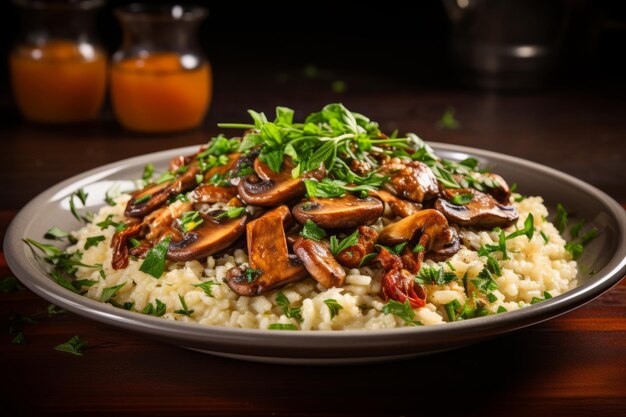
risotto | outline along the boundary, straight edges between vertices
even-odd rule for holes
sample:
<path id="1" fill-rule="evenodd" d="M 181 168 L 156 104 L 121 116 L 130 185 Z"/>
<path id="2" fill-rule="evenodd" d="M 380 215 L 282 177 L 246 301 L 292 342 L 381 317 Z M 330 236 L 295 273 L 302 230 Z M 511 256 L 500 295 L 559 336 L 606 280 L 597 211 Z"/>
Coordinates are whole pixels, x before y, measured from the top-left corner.
<path id="1" fill-rule="evenodd" d="M 509 312 L 559 295 L 577 285 L 577 256 L 596 231 L 592 229 L 576 242 L 567 243 L 561 235 L 568 219 L 560 206 L 553 224 L 541 196 L 521 196 L 498 175 L 480 168 L 477 160 L 450 161 L 441 158 L 414 134 L 401 138 L 384 136 L 376 123 L 335 103 L 307 117 L 305 123 L 294 123 L 292 110 L 278 107 L 275 122 L 269 122 L 264 114 L 250 111 L 255 124 L 228 124 L 221 127 L 246 129 L 242 137 L 217 136 L 195 154 L 177 156 L 157 179 L 152 164 L 147 165 L 136 191 L 105 196 L 108 204 L 92 215 L 80 214 L 75 204 L 88 198 L 81 189 L 69 197 L 73 215 L 86 225 L 68 234 L 53 227 L 46 237 L 71 241 L 66 251 L 27 239 L 28 243 L 42 251 L 53 266 L 52 278 L 67 289 L 136 313 L 204 325 L 277 330 L 318 330 L 375 329 L 438 324 Z"/>

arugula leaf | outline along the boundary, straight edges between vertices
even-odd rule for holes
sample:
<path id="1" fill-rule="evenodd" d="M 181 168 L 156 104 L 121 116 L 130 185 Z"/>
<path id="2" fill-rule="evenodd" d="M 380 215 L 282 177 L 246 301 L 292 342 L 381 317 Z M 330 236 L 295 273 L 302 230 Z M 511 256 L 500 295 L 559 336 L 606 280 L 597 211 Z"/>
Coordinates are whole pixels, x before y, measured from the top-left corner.
<path id="1" fill-rule="evenodd" d="M 301 315 L 301 308 L 294 308 L 290 307 L 290 304 L 288 299 L 282 292 L 278 292 L 276 299 L 276 303 L 282 310 L 286 317 L 294 319 L 299 322 L 303 322 L 303 319 Z"/>
<path id="2" fill-rule="evenodd" d="M 71 339 L 64 343 L 57 346 L 53 349 L 69 353 L 79 356 L 83 356 L 82 350 L 88 346 L 87 341 L 83 341 L 78 335 L 74 335 Z"/>
<path id="3" fill-rule="evenodd" d="M 362 259 L 358 266 L 360 268 L 366 265 L 379 254 L 375 252 L 371 252 L 373 253 L 366 254 Z"/>
<path id="4" fill-rule="evenodd" d="M 461 309 L 461 305 L 459 301 L 455 299 L 455 300 L 452 301 L 448 303 L 444 304 L 444 307 L 448 316 L 449 321 L 456 321 L 457 319 L 457 312 Z"/>
<path id="5" fill-rule="evenodd" d="M 112 226 L 118 231 L 124 230 L 127 226 L 124 222 L 115 222 L 112 220 L 114 216 L 112 214 L 108 215 L 104 221 L 95 224 L 102 230 L 106 229 L 110 226 Z"/>
<path id="6" fill-rule="evenodd" d="M 330 249 L 332 254 L 336 255 L 340 252 L 358 243 L 359 232 L 357 228 L 351 235 L 350 235 L 343 239 L 339 242 L 336 235 L 330 236 Z"/>
<path id="7" fill-rule="evenodd" d="M 419 244 L 415 246 L 412 251 L 413 253 L 417 253 L 421 252 L 425 250 L 425 247 L 423 245 Z"/>
<path id="8" fill-rule="evenodd" d="M 195 287 L 199 288 L 203 290 L 205 294 L 211 297 L 215 297 L 214 296 L 212 292 L 212 286 L 215 285 L 220 285 L 220 283 L 216 281 L 210 280 L 197 284 L 191 284 Z"/>
<path id="9" fill-rule="evenodd" d="M 343 306 L 340 304 L 334 299 L 327 299 L 323 301 L 327 306 L 329 310 L 331 318 L 331 320 L 338 314 L 339 310 L 343 309 Z"/>
<path id="10" fill-rule="evenodd" d="M 326 232 L 321 228 L 315 224 L 312 220 L 308 219 L 303 226 L 302 230 L 300 231 L 299 235 L 305 238 L 313 240 L 318 242 L 322 239 L 327 236 Z"/>
<path id="11" fill-rule="evenodd" d="M 149 274 L 155 278 L 159 279 L 165 270 L 167 251 L 172 238 L 171 234 L 165 238 L 147 252 L 146 256 L 139 269 L 142 272 Z"/>
<path id="12" fill-rule="evenodd" d="M 487 262 L 486 266 L 489 271 L 495 275 L 495 276 L 500 277 L 502 274 L 501 268 L 498 261 L 493 257 L 491 255 L 487 255 Z"/>
<path id="13" fill-rule="evenodd" d="M 549 237 L 542 231 L 540 231 L 540 234 L 542 238 L 543 239 L 545 244 L 548 244 L 549 242 Z"/>
<path id="14" fill-rule="evenodd" d="M 403 303 L 390 299 L 387 304 L 384 305 L 382 311 L 385 315 L 392 314 L 401 319 L 407 324 L 412 326 L 417 325 L 422 325 L 422 323 L 413 319 L 415 318 L 415 313 L 411 307 L 408 299 Z"/>

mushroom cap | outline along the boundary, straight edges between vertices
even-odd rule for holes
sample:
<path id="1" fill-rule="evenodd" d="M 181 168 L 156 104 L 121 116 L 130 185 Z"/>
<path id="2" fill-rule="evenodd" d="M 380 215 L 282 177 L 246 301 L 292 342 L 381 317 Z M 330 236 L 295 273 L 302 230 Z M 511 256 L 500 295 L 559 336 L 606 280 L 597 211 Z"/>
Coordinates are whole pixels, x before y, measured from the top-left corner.
<path id="1" fill-rule="evenodd" d="M 316 242 L 316 241 L 299 237 L 295 242 L 293 246 L 294 252 L 302 262 L 309 274 L 318 282 L 326 288 L 337 287 L 343 286 L 345 280 L 346 274 L 344 270 L 335 259 L 326 242 Z"/>
<path id="2" fill-rule="evenodd" d="M 249 217 L 245 214 L 235 219 L 217 219 L 216 216 L 220 212 L 214 212 L 215 215 L 199 214 L 203 221 L 198 227 L 186 233 L 175 226 L 171 227 L 169 232 L 172 234 L 172 240 L 168 248 L 167 255 L 168 259 L 174 261 L 185 261 L 203 258 L 225 249 L 235 242 L 244 233 L 246 223 Z M 172 224 L 176 224 L 176 220 Z"/>
<path id="3" fill-rule="evenodd" d="M 442 213 L 451 222 L 466 227 L 474 227 L 484 229 L 491 229 L 495 227 L 507 227 L 516 222 L 519 217 L 519 213 L 515 207 L 498 203 L 493 197 L 488 194 L 472 189 L 447 189 L 445 192 L 446 197 L 451 198 L 459 194 L 472 194 L 472 201 L 465 205 L 457 205 L 449 201 L 442 199 L 438 199 L 435 203 L 435 208 Z"/>
<path id="4" fill-rule="evenodd" d="M 413 241 L 421 234 L 428 234 L 430 237 L 430 245 L 434 244 L 434 237 L 449 227 L 446 219 L 439 211 L 432 209 L 426 209 L 404 218 L 394 223 L 389 224 L 382 229 L 379 235 L 378 241 L 385 245 L 396 245 L 400 243 Z"/>
<path id="5" fill-rule="evenodd" d="M 189 195 L 189 198 L 197 203 L 206 203 L 210 204 L 220 202 L 228 202 L 237 196 L 237 188 L 233 187 L 202 184 L 194 189 Z"/>
<path id="6" fill-rule="evenodd" d="M 347 193 L 344 197 L 328 198 L 319 198 L 311 197 L 300 203 L 295 206 L 292 211 L 294 216 L 300 224 L 304 224 L 307 220 L 311 220 L 321 228 L 350 228 L 365 224 L 366 225 L 373 223 L 383 214 L 384 207 L 381 201 L 377 199 L 368 197 L 361 199 Z"/>
<path id="7" fill-rule="evenodd" d="M 283 166 L 281 173 L 275 173 L 271 174 L 268 166 L 266 171 L 263 163 L 258 162 L 258 157 L 255 161 L 255 167 L 259 167 L 264 176 L 269 179 L 265 180 L 256 175 L 250 175 L 241 179 L 238 186 L 238 191 L 241 198 L 247 204 L 266 207 L 267 206 L 277 206 L 298 198 L 305 194 L 306 190 L 303 180 L 309 178 L 323 179 L 325 176 L 325 170 L 322 165 L 317 169 L 304 174 L 301 178 L 291 178 L 291 169 L 287 169 L 287 166 Z"/>
<path id="8" fill-rule="evenodd" d="M 434 198 L 439 193 L 439 188 L 437 180 L 431 169 L 425 164 L 419 161 L 404 162 L 392 159 L 390 163 L 382 165 L 380 173 L 383 175 L 389 176 L 390 180 L 383 186 L 396 196 L 419 203 Z"/>
<path id="9" fill-rule="evenodd" d="M 406 217 L 416 213 L 422 209 L 422 204 L 413 202 L 401 199 L 386 191 L 382 190 L 369 190 L 369 195 L 376 198 L 381 200 L 384 203 L 388 204 L 395 216 Z"/>
<path id="10" fill-rule="evenodd" d="M 235 267 L 228 271 L 227 278 L 227 283 L 231 289 L 240 295 L 256 295 L 299 279 L 306 277 L 307 272 L 297 257 L 289 254 L 284 230 L 285 226 L 291 222 L 291 215 L 288 207 L 283 205 L 248 223 L 246 228 L 249 263 L 250 268 L 261 272 L 254 280 L 249 281 L 240 269 Z"/>

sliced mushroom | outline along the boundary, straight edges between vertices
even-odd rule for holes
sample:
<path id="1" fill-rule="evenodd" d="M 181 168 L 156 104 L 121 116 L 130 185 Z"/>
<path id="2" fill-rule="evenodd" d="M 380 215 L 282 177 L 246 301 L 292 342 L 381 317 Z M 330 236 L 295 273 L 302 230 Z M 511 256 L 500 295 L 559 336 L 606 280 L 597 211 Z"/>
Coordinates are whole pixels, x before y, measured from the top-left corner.
<path id="1" fill-rule="evenodd" d="M 358 198 L 351 194 L 347 194 L 343 197 L 331 198 L 309 198 L 293 207 L 293 214 L 299 223 L 304 224 L 307 220 L 311 220 L 322 228 L 351 228 L 359 225 L 370 224 L 377 220 L 383 213 L 384 207 L 380 200 L 373 198 Z"/>
<path id="2" fill-rule="evenodd" d="M 171 181 L 167 181 L 160 184 L 150 184 L 143 189 L 134 193 L 128 202 L 124 214 L 129 217 L 141 218 L 165 204 L 169 198 L 177 195 L 197 185 L 196 176 L 200 171 L 198 164 L 196 162 L 192 162 L 187 170 L 177 178 Z"/>
<path id="3" fill-rule="evenodd" d="M 145 217 L 142 225 L 147 231 L 146 238 L 151 244 L 155 244 L 161 240 L 165 232 L 169 230 L 173 221 L 181 216 L 185 212 L 192 210 L 192 203 L 176 201 L 170 205 L 157 209 Z"/>
<path id="4" fill-rule="evenodd" d="M 460 241 L 457 230 L 456 225 L 450 225 L 450 227 L 444 230 L 440 237 L 431 249 L 426 255 L 427 258 L 432 259 L 437 262 L 443 261 L 449 258 L 459 251 L 460 247 Z"/>
<path id="5" fill-rule="evenodd" d="M 229 161 L 222 165 L 217 165 L 210 168 L 204 173 L 204 180 L 207 181 L 217 174 L 222 175 L 222 176 L 235 167 L 241 155 L 240 153 L 232 153 L 227 155 Z"/>
<path id="6" fill-rule="evenodd" d="M 231 187 L 204 184 L 197 187 L 189 194 L 189 198 L 196 203 L 202 203 L 211 204 L 221 202 L 228 202 L 232 199 L 237 197 L 237 187 Z"/>
<path id="7" fill-rule="evenodd" d="M 256 158 L 253 164 L 254 170 L 257 174 L 261 180 L 266 181 L 283 182 L 287 180 L 292 179 L 292 175 L 291 171 L 295 166 L 290 157 L 285 157 L 280 172 L 276 172 L 271 169 L 266 163 L 261 161 L 260 158 Z"/>
<path id="8" fill-rule="evenodd" d="M 302 262 L 309 274 L 318 282 L 326 288 L 337 287 L 343 286 L 345 280 L 346 274 L 344 270 L 334 257 L 330 250 L 327 242 L 317 242 L 313 240 L 298 237 L 295 241 L 293 245 L 294 252 Z"/>
<path id="9" fill-rule="evenodd" d="M 128 240 L 132 237 L 138 235 L 141 231 L 141 224 L 137 223 L 121 231 L 116 232 L 112 239 L 111 246 L 113 249 L 113 253 L 111 263 L 112 268 L 116 270 L 123 269 L 128 266 L 129 259 Z"/>
<path id="10" fill-rule="evenodd" d="M 359 267 L 365 256 L 374 252 L 375 244 L 379 234 L 372 228 L 365 226 L 359 226 L 358 229 L 359 233 L 357 243 L 337 253 L 336 258 L 339 263 L 345 267 L 354 268 Z"/>
<path id="11" fill-rule="evenodd" d="M 314 178 L 320 180 L 325 177 L 325 169 L 321 165 L 320 168 L 309 172 L 298 178 L 292 178 L 289 169 L 289 176 L 281 175 L 278 177 L 279 181 L 269 180 L 263 180 L 255 175 L 250 175 L 241 179 L 238 186 L 238 191 L 242 200 L 248 204 L 259 206 L 276 206 L 288 202 L 304 195 L 306 189 L 303 180 Z"/>
<path id="12" fill-rule="evenodd" d="M 174 221 L 172 226 L 168 232 L 172 234 L 172 239 L 168 248 L 167 255 L 168 259 L 174 261 L 185 261 L 203 258 L 225 249 L 235 242 L 244 233 L 246 222 L 248 218 L 246 214 L 234 219 L 218 219 L 217 217 L 223 211 L 217 211 L 207 214 L 198 213 L 203 222 L 189 232 L 184 232 Z"/>
<path id="13" fill-rule="evenodd" d="M 449 226 L 445 217 L 435 209 L 426 209 L 404 218 L 383 228 L 379 235 L 378 241 L 383 244 L 393 246 L 405 242 L 412 242 L 422 235 L 429 236 L 428 246 L 424 245 L 426 251 L 430 250 L 434 245 L 438 236 L 446 230 Z"/>
<path id="14" fill-rule="evenodd" d="M 466 189 L 445 189 L 446 197 L 452 199 L 455 195 L 464 194 L 472 194 L 472 199 L 467 205 L 458 205 L 443 199 L 438 199 L 435 203 L 435 208 L 442 213 L 449 221 L 465 227 L 473 227 L 485 229 L 491 229 L 495 227 L 507 227 L 516 222 L 519 216 L 517 209 L 513 206 L 509 206 L 500 204 L 491 196 L 485 193 L 470 188 Z"/>
<path id="15" fill-rule="evenodd" d="M 379 199 L 385 203 L 388 204 L 394 215 L 401 217 L 406 217 L 416 213 L 422 209 L 422 205 L 418 203 L 413 202 L 401 199 L 384 190 L 373 190 L 369 191 L 369 195 Z"/>
<path id="16" fill-rule="evenodd" d="M 238 294 L 248 296 L 257 295 L 271 289 L 305 277 L 308 273 L 297 257 L 289 254 L 284 230 L 286 225 L 291 222 L 291 215 L 288 207 L 283 205 L 250 222 L 246 227 L 249 262 L 251 270 L 259 272 L 254 275 L 247 274 L 239 268 L 235 267 L 228 271 L 226 281 L 230 288 Z"/>
<path id="17" fill-rule="evenodd" d="M 399 197 L 419 203 L 432 199 L 439 193 L 439 187 L 436 178 L 430 168 L 425 164 L 419 161 L 404 162 L 397 158 L 393 158 L 386 164 L 381 166 L 380 174 L 389 176 L 390 181 L 386 182 L 384 187 L 393 194 Z"/>

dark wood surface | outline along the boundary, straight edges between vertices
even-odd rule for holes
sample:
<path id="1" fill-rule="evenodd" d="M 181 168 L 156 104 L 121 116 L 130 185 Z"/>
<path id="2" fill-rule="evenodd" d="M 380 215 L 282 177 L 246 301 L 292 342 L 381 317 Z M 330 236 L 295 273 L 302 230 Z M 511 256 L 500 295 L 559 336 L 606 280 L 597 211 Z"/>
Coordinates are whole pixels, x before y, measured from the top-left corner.
<path id="1" fill-rule="evenodd" d="M 25 290 L 0 295 L 0 318 L 6 330 L 12 311 L 32 316 L 38 323 L 25 325 L 26 345 L 9 344 L 12 337 L 5 330 L 0 343 L 0 366 L 3 386 L 0 390 L 1 415 L 322 415 L 475 415 L 626 416 L 626 281 L 582 308 L 556 319 L 479 344 L 441 354 L 388 364 L 328 368 L 261 365 L 209 356 L 164 344 L 66 313 L 50 317 L 47 313 L 48 302 Z M 21 206 L 44 189 L 69 176 L 118 159 L 164 149 L 204 142 L 216 133 L 216 121 L 243 121 L 246 107 L 269 111 L 277 104 L 289 105 L 303 112 L 313 111 L 328 102 L 338 101 L 379 121 L 385 130 L 416 131 L 425 139 L 485 148 L 524 157 L 570 173 L 602 189 L 621 203 L 626 203 L 623 168 L 626 161 L 626 122 L 623 92 L 582 90 L 503 94 L 456 90 L 429 90 L 416 87 L 410 80 L 352 76 L 344 96 L 331 92 L 330 81 L 346 74 L 330 74 L 325 78 L 309 80 L 295 70 L 282 74 L 266 74 L 263 82 L 247 85 L 228 83 L 218 70 L 214 106 L 203 129 L 174 135 L 142 136 L 122 131 L 106 113 L 100 122 L 77 127 L 52 127 L 25 124 L 8 109 L 3 116 L 0 173 L 4 187 L 0 210 L 0 234 Z M 90 343 L 82 358 L 53 350 L 55 346 L 77 334 Z M 439 130 L 435 124 L 447 106 L 454 106 L 461 126 L 458 130 Z M 0 255 L 0 278 L 12 274 Z"/>

